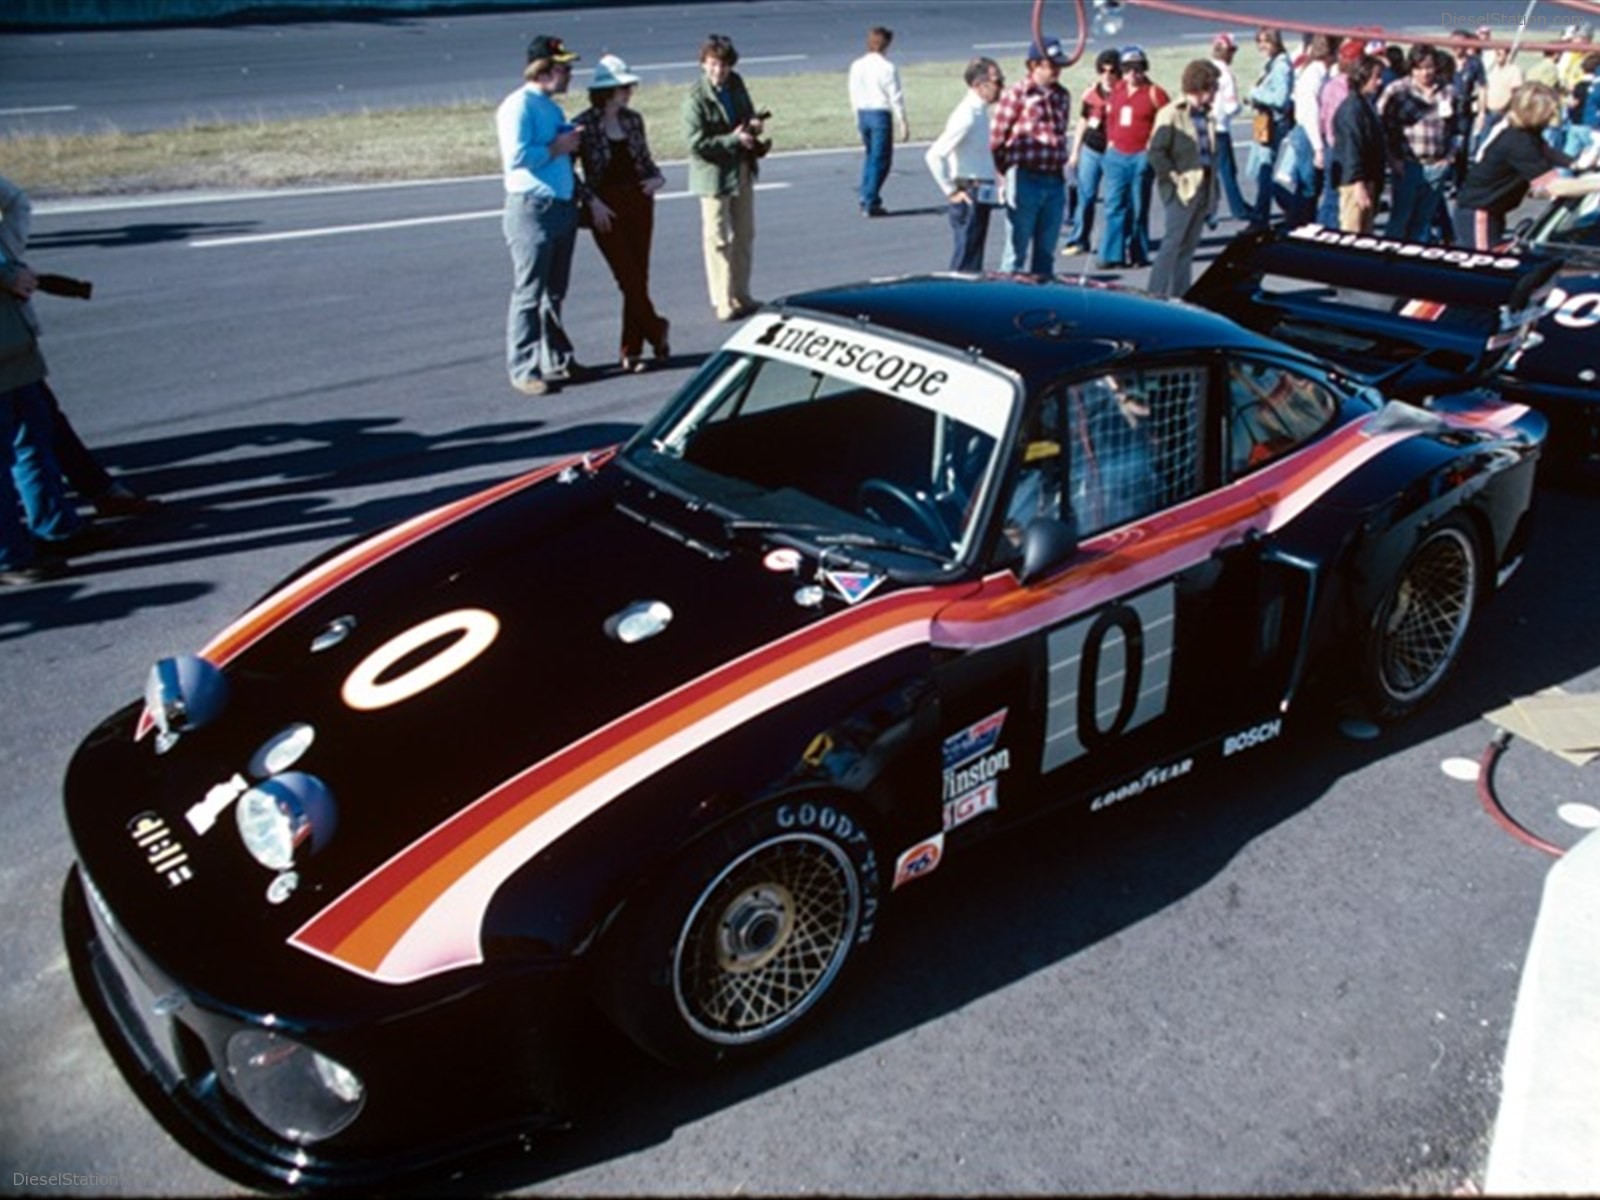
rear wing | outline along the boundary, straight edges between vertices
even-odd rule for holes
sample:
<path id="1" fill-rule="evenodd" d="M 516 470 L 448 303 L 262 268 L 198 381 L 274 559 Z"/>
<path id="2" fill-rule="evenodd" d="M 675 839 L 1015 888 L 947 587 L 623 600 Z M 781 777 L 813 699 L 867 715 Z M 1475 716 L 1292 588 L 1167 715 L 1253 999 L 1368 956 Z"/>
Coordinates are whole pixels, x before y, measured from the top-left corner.
<path id="1" fill-rule="evenodd" d="M 1306 225 L 1292 230 L 1247 234 L 1233 240 L 1184 298 L 1222 314 L 1251 329 L 1315 353 L 1384 388 L 1390 394 L 1435 392 L 1475 382 L 1499 369 L 1522 344 L 1543 313 L 1543 299 L 1561 263 L 1545 256 L 1422 245 Z"/>

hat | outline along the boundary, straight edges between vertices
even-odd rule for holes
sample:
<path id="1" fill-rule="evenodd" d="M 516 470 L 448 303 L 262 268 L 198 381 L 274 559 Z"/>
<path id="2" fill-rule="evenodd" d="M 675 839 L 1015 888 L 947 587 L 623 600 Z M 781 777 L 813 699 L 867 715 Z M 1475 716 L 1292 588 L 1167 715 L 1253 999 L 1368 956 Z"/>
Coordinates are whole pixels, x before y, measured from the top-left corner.
<path id="1" fill-rule="evenodd" d="M 1478 27 L 1475 31 L 1477 37 L 1485 40 L 1490 39 L 1493 35 L 1493 31 L 1491 27 L 1487 25 L 1483 25 Z"/>
<path id="2" fill-rule="evenodd" d="M 631 86 L 640 82 L 640 77 L 630 72 L 625 61 L 618 56 L 607 54 L 599 58 L 589 86 L 593 89 L 615 88 Z"/>
<path id="3" fill-rule="evenodd" d="M 1337 56 L 1339 62 L 1346 65 L 1353 65 L 1361 59 L 1365 52 L 1365 45 L 1358 40 L 1348 39 L 1340 44 Z"/>
<path id="4" fill-rule="evenodd" d="M 1120 51 L 1121 62 L 1125 66 L 1136 63 L 1148 66 L 1149 62 L 1145 52 L 1139 45 L 1129 45 Z"/>
<path id="5" fill-rule="evenodd" d="M 1237 49 L 1237 42 L 1231 33 L 1225 32 L 1218 33 L 1213 41 L 1213 47 L 1222 47 L 1230 49 Z"/>
<path id="6" fill-rule="evenodd" d="M 547 59 L 557 63 L 570 63 L 578 60 L 580 56 L 567 50 L 562 40 L 556 36 L 540 35 L 533 38 L 529 44 L 527 54 L 529 63 L 541 59 Z"/>
<path id="7" fill-rule="evenodd" d="M 1048 61 L 1061 65 L 1067 65 L 1068 57 L 1059 40 L 1055 38 L 1047 38 L 1042 43 L 1036 42 L 1031 45 L 1026 59 L 1029 63 Z"/>
<path id="8" fill-rule="evenodd" d="M 1109 48 L 1098 53 L 1095 63 L 1097 72 L 1109 67 L 1116 68 L 1120 67 L 1120 56 L 1117 50 Z"/>
<path id="9" fill-rule="evenodd" d="M 1384 55 L 1386 48 L 1386 43 L 1380 39 L 1374 39 L 1367 42 L 1364 48 L 1366 54 L 1377 56 Z"/>

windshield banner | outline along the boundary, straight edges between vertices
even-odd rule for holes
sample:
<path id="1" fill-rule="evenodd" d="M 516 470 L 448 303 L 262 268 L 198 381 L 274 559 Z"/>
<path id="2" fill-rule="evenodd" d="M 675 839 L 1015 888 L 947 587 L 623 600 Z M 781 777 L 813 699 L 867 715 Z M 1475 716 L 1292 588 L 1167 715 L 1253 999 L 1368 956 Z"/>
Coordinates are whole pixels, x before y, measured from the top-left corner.
<path id="1" fill-rule="evenodd" d="M 1004 433 L 1014 394 L 1013 384 L 1001 374 L 959 358 L 942 355 L 927 347 L 898 342 L 854 328 L 783 314 L 763 314 L 749 321 L 728 343 L 728 349 L 813 369 L 826 375 L 887 394 L 946 415 L 998 440 Z"/>

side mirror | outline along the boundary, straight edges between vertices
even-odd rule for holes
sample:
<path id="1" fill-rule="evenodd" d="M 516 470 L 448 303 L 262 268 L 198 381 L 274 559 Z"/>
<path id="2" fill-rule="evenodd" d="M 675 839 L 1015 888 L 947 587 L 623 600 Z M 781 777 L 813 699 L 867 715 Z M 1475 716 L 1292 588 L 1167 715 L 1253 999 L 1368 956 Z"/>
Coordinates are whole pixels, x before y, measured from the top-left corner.
<path id="1" fill-rule="evenodd" d="M 1039 517 L 1030 522 L 1024 532 L 1019 582 L 1026 585 L 1058 568 L 1074 556 L 1078 548 L 1077 532 L 1073 524 L 1048 517 Z"/>

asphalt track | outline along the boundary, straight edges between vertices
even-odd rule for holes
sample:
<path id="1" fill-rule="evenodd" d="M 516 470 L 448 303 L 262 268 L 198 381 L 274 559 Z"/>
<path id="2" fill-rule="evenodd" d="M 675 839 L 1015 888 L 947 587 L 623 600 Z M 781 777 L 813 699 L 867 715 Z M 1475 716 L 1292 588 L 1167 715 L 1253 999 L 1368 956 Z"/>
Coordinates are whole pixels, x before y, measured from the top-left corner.
<path id="1" fill-rule="evenodd" d="M 1591 552 L 1595 497 L 1549 491 L 1529 563 L 1482 620 L 1457 680 L 1437 706 L 1372 742 L 1347 739 L 1327 714 L 1304 714 L 1281 741 L 1139 805 L 1118 806 L 1087 834 L 1043 829 L 946 866 L 906 896 L 837 1006 L 783 1056 L 733 1076 L 687 1081 L 654 1068 L 598 1025 L 568 1048 L 582 1073 L 576 1128 L 507 1161 L 475 1164 L 451 1186 L 465 1194 L 516 1187 L 557 1194 L 1449 1191 L 1481 1174 L 1516 990 L 1549 861 L 1497 828 L 1443 763 L 1480 754 L 1493 731 L 1481 714 L 1544 686 L 1591 692 L 1600 684 L 1599 567 Z M 0 595 L 0 820 L 0 903 L 9 917 L 0 1003 L 0 1189 L 27 1190 L 16 1175 L 91 1175 L 105 1194 L 220 1194 L 233 1189 L 167 1138 L 121 1083 L 72 994 L 55 920 L 60 883 L 71 860 L 57 793 L 70 751 L 98 718 L 134 696 L 155 657 L 195 647 L 288 570 L 325 548 L 555 456 L 622 438 L 728 331 L 710 318 L 699 270 L 697 219 L 676 164 L 658 214 L 657 301 L 674 322 L 675 363 L 666 372 L 604 379 L 534 403 L 509 391 L 500 362 L 506 277 L 497 181 L 43 210 L 36 221 L 35 266 L 95 280 L 94 301 L 42 300 L 53 381 L 83 433 L 118 473 L 173 505 L 58 584 Z M 854 214 L 853 153 L 769 159 L 758 209 L 757 294 L 943 265 L 947 233 L 916 153 L 902 152 L 887 193 L 891 218 L 865 222 Z M 1500 766 L 1500 793 L 1547 839 L 1577 841 L 1554 814 L 1561 803 L 1596 803 L 1588 775 L 1517 743 Z M 583 355 L 604 362 L 615 338 L 616 296 L 599 258 L 585 242 L 568 311 Z"/>

